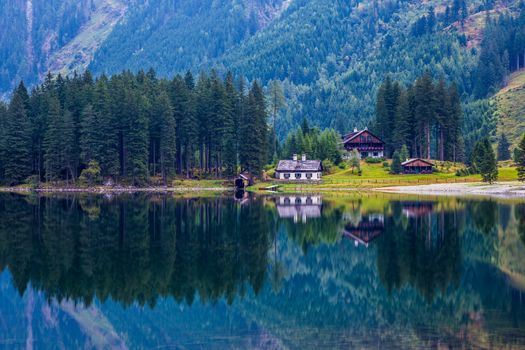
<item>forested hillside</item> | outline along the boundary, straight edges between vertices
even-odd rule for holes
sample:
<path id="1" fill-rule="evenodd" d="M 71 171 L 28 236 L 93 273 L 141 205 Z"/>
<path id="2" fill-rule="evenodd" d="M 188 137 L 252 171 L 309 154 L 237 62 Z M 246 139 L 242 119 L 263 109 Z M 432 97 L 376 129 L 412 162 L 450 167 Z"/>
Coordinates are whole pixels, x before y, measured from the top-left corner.
<path id="1" fill-rule="evenodd" d="M 85 62 L 90 60 L 99 43 L 104 40 L 112 27 L 125 11 L 125 0 L 17 0 L 0 2 L 0 66 L 0 97 L 4 96 L 23 79 L 29 86 L 41 81 L 48 70 L 70 72 L 74 69 L 85 67 Z M 59 51 L 80 38 L 82 43 L 75 45 L 73 50 Z M 86 28 L 91 31 L 86 34 Z"/>
<path id="2" fill-rule="evenodd" d="M 65 1 L 21 0 L 0 5 L 0 10 L 9 15 L 0 18 L 2 28 L 10 28 L 5 35 L 0 35 L 0 90 L 4 93 L 11 91 L 22 77 L 29 86 L 43 79 L 46 71 L 67 73 L 88 66 L 96 77 L 102 73 L 113 74 L 129 68 L 134 72 L 152 67 L 161 78 L 190 70 L 195 74 L 215 68 L 224 76 L 227 67 L 237 76 L 245 75 L 249 80 L 259 79 L 265 87 L 273 80 L 282 80 L 288 105 L 280 111 L 276 125 L 278 136 L 282 139 L 305 118 L 313 125 L 322 129 L 330 127 L 342 132 L 367 125 L 374 117 L 376 92 L 387 75 L 403 84 L 411 84 L 427 70 L 434 79 L 442 79 L 456 85 L 463 104 L 467 148 L 481 135 L 493 133 L 495 122 L 490 106 L 484 99 L 504 85 L 508 73 L 525 65 L 523 18 L 520 14 L 522 0 L 433 0 L 424 2 L 412 0 L 352 0 L 348 1 L 306 0 L 279 0 L 177 1 L 158 0 L 152 1 L 99 0 Z"/>

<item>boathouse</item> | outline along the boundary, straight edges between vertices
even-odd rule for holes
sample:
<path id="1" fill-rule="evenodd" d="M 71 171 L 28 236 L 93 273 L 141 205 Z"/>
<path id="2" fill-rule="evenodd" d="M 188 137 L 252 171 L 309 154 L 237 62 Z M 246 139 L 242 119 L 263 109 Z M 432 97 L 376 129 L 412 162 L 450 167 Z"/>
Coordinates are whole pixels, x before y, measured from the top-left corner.
<path id="1" fill-rule="evenodd" d="M 402 163 L 403 171 L 404 174 L 431 174 L 433 171 L 434 164 L 429 161 L 419 158 L 413 158 L 406 161 Z"/>
<path id="2" fill-rule="evenodd" d="M 360 158 L 380 158 L 384 157 L 385 144 L 379 137 L 375 135 L 366 128 L 359 131 L 356 127 L 353 132 L 345 135 L 342 138 L 344 147 L 348 152 L 352 152 L 353 150 L 357 150 L 359 154 Z"/>
<path id="3" fill-rule="evenodd" d="M 244 171 L 246 172 L 243 172 L 236 178 L 234 183 L 235 185 L 236 190 L 243 190 L 247 187 L 249 186 L 253 186 L 255 182 L 253 177 L 250 172 Z"/>

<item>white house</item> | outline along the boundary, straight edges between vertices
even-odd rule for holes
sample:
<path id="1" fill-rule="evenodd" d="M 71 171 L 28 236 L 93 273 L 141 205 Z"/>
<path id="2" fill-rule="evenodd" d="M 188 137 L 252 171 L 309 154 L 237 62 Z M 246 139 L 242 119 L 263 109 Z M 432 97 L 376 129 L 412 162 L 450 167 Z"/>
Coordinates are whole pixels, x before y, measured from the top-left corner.
<path id="1" fill-rule="evenodd" d="M 320 180 L 322 176 L 322 166 L 321 161 L 317 160 L 306 160 L 306 155 L 303 155 L 301 160 L 297 160 L 297 155 L 293 155 L 293 160 L 280 160 L 276 169 L 275 176 L 276 178 L 281 180 L 300 181 L 313 181 Z"/>

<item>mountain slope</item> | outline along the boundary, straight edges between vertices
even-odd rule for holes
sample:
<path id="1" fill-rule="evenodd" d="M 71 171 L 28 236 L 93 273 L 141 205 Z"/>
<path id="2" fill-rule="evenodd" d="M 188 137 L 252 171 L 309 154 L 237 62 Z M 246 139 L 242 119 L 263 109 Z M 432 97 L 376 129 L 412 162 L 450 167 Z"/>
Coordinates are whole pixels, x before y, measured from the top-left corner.
<path id="1" fill-rule="evenodd" d="M 124 0 L 16 0 L 0 2 L 0 29 L 0 97 L 10 92 L 19 81 L 23 80 L 29 85 L 39 82 L 48 70 L 54 71 L 70 72 L 74 69 L 84 68 L 89 61 L 92 54 L 106 37 L 112 27 L 124 13 L 126 8 Z"/>
<path id="2" fill-rule="evenodd" d="M 161 75 L 169 75 L 190 69 L 197 70 L 205 64 L 211 64 L 226 51 L 248 38 L 279 16 L 289 3 L 285 0 L 230 0 L 222 2 L 207 0 L 197 2 L 190 0 L 173 1 L 169 0 L 157 0 L 134 6 L 127 17 L 115 29 L 95 56 L 90 68 L 96 73 L 104 72 L 110 74 L 119 72 L 124 68 L 133 70 L 146 69 L 151 66 Z"/>
<path id="3" fill-rule="evenodd" d="M 509 140 L 511 140 L 512 146 L 516 146 L 525 132 L 525 69 L 512 74 L 509 79 L 508 85 L 502 89 L 494 96 L 493 101 L 496 107 L 495 115 L 498 121 L 498 134 L 505 133 Z"/>

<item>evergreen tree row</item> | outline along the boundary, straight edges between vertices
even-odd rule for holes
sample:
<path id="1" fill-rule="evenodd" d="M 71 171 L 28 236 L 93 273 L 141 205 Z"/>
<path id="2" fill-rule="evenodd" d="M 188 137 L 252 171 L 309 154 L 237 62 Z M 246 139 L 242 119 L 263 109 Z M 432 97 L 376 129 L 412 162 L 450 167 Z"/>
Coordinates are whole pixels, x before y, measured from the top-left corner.
<path id="1" fill-rule="evenodd" d="M 243 78 L 236 82 L 229 72 L 223 80 L 213 70 L 210 75 L 201 74 L 196 83 L 191 73 L 170 80 L 157 78 L 154 71 L 133 73 L 127 71 L 109 78 L 104 75 L 94 80 L 89 72 L 69 78 L 48 76 L 43 84 L 37 87 L 29 94 L 22 82 L 15 91 L 8 106 L 0 105 L 0 181 L 7 184 L 17 184 L 27 181 L 75 181 L 88 166 L 99 168 L 101 178 L 143 185 L 153 177 L 161 178 L 165 185 L 167 179 L 177 173 L 189 177 L 213 176 L 217 177 L 232 176 L 240 169 L 260 175 L 267 159 L 269 133 L 263 91 L 256 81 L 249 88 Z"/>
<path id="2" fill-rule="evenodd" d="M 447 85 L 444 80 L 434 81 L 428 72 L 416 80 L 414 84 L 404 87 L 398 82 L 387 77 L 379 89 L 376 100 L 376 117 L 372 124 L 372 130 L 385 141 L 386 156 L 391 157 L 395 150 L 399 150 L 406 145 L 412 157 L 430 158 L 444 160 L 461 161 L 464 157 L 464 143 L 462 135 L 462 115 L 460 98 L 455 84 Z"/>

